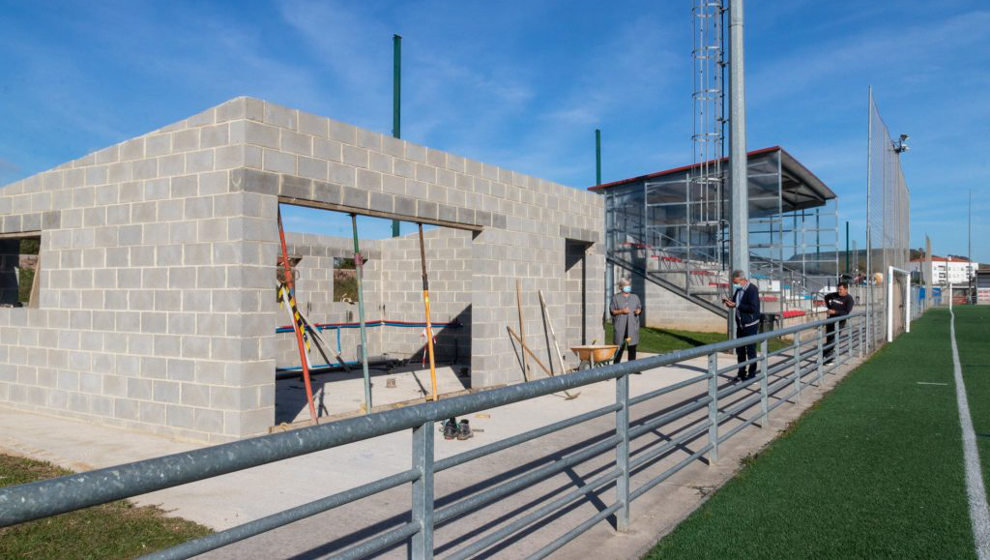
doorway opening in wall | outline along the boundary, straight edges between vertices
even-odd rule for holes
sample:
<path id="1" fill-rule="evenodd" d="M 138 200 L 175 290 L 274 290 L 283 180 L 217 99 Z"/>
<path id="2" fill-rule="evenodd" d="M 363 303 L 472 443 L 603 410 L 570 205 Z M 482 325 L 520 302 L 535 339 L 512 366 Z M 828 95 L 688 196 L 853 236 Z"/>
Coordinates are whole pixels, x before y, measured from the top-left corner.
<path id="1" fill-rule="evenodd" d="M 40 233 L 29 233 L 7 234 L 0 236 L 0 307 L 38 307 L 40 292 Z"/>
<path id="2" fill-rule="evenodd" d="M 275 424 L 311 421 L 309 394 L 320 422 L 362 413 L 370 402 L 372 410 L 422 402 L 437 394 L 440 399 L 470 390 L 471 343 L 472 244 L 475 231 L 423 223 L 421 239 L 419 223 L 400 220 L 396 232 L 389 217 L 360 215 L 281 202 L 279 206 L 282 228 L 273 276 L 279 306 L 275 328 L 276 387 L 275 402 Z M 427 278 L 430 328 L 432 332 L 434 366 L 430 367 L 423 271 L 425 262 Z M 368 376 L 364 372 L 364 348 L 367 352 Z M 365 326 L 362 345 L 362 312 Z M 309 390 L 306 386 L 306 370 L 309 374 Z"/>
<path id="3" fill-rule="evenodd" d="M 574 286 L 566 291 L 568 295 L 567 307 L 568 311 L 566 340 L 577 340 L 579 334 L 582 345 L 587 344 L 588 297 L 587 288 L 587 253 L 592 243 L 571 239 L 565 239 L 565 273 L 566 281 Z"/>

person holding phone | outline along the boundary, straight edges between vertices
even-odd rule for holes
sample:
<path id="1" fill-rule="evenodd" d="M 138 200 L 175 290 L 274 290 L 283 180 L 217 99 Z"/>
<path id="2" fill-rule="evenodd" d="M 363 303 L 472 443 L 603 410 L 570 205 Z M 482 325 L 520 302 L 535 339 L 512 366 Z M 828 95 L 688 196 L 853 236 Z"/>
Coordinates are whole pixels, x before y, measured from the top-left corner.
<path id="1" fill-rule="evenodd" d="M 634 361 L 636 357 L 636 350 L 639 340 L 639 317 L 642 311 L 642 305 L 638 296 L 632 293 L 630 278 L 622 278 L 619 283 L 620 292 L 613 296 L 610 303 L 610 313 L 613 319 L 614 331 L 614 344 L 619 346 L 613 363 L 619 363 L 623 353 L 623 349 L 627 347 L 630 361 Z"/>
<path id="2" fill-rule="evenodd" d="M 734 311 L 736 330 L 736 339 L 754 335 L 758 333 L 760 317 L 760 306 L 759 291 L 755 284 L 748 281 L 745 273 L 741 270 L 733 270 L 731 278 L 732 284 L 736 287 L 732 299 L 722 296 L 723 304 Z M 755 343 L 736 348 L 737 361 L 740 365 L 749 360 L 756 360 L 756 347 Z M 740 366 L 735 381 L 741 381 L 752 379 L 756 374 L 758 362 L 749 363 L 748 374 L 745 365 Z"/>

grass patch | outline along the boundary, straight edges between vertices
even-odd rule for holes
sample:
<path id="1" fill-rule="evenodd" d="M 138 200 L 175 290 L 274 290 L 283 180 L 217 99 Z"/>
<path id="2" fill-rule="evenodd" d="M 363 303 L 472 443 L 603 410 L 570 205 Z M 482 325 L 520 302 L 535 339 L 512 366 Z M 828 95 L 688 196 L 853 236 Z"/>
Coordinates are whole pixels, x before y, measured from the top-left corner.
<path id="1" fill-rule="evenodd" d="M 31 269 L 21 269 L 19 272 L 18 301 L 23 304 L 29 304 L 31 292 L 35 274 L 35 270 Z"/>
<path id="2" fill-rule="evenodd" d="M 990 343 L 990 306 L 961 306 L 954 309 L 956 321 L 956 337 L 961 367 L 966 387 L 967 397 L 983 471 L 985 488 L 990 489 Z"/>
<path id="3" fill-rule="evenodd" d="M 728 338 L 724 333 L 715 333 L 686 331 L 670 329 L 661 329 L 649 327 L 640 327 L 640 342 L 637 348 L 637 352 L 642 352 L 660 354 L 697 347 L 724 341 Z M 775 351 L 789 345 L 779 339 L 771 339 L 768 345 L 769 351 Z M 605 342 L 610 343 L 614 338 L 614 328 L 611 322 L 605 322 Z"/>
<path id="4" fill-rule="evenodd" d="M 212 532 L 207 528 L 182 519 L 166 517 L 163 511 L 154 507 L 138 507 L 122 500 L 107 504 L 0 529 L 0 558 L 59 560 L 96 558 L 105 559 L 132 558 L 174 545 Z M 0 454 L 0 486 L 18 485 L 73 473 L 48 463 Z"/>
<path id="5" fill-rule="evenodd" d="M 967 507 L 959 425 L 954 391 L 947 314 L 937 309 L 911 325 L 913 330 L 863 364 L 793 426 L 793 431 L 772 443 L 646 556 L 650 559 L 673 558 L 975 558 Z M 919 385 L 918 381 L 948 385 Z"/>

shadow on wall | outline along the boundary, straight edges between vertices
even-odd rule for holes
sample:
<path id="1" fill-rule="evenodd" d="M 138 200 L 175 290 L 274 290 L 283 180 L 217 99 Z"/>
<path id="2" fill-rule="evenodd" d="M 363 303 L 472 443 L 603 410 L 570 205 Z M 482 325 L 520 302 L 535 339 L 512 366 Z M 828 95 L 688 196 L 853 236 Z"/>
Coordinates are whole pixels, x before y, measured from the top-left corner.
<path id="1" fill-rule="evenodd" d="M 451 323 L 460 324 L 460 327 L 447 327 L 440 329 L 434 329 L 434 350 L 435 360 L 437 364 L 470 366 L 471 360 L 471 306 L 470 304 L 449 322 Z M 424 342 L 408 359 L 407 363 L 424 364 L 428 366 L 427 346 Z"/>
<path id="2" fill-rule="evenodd" d="M 353 382 L 363 379 L 363 366 L 351 364 L 348 372 L 338 368 L 323 369 L 311 375 L 315 406 L 321 417 L 358 410 L 363 394 L 361 385 Z M 435 353 L 437 366 L 453 366 L 457 372 L 457 379 L 462 385 L 459 389 L 470 389 L 470 376 L 461 374 L 460 368 L 470 365 L 471 351 L 471 306 L 469 305 L 450 322 L 459 322 L 462 326 L 458 328 L 449 327 L 435 331 Z M 372 390 L 375 404 L 389 402 L 379 390 L 388 386 L 373 379 L 394 374 L 409 374 L 418 385 L 422 395 L 427 394 L 429 374 L 422 375 L 416 372 L 428 372 L 427 346 L 423 345 L 406 359 L 389 359 L 388 355 L 369 356 L 369 376 L 372 380 Z M 301 372 L 297 375 L 284 375 L 276 380 L 275 413 L 275 425 L 307 419 L 308 404 Z M 406 329 L 403 327 L 386 327 L 377 328 L 394 329 Z"/>
<path id="3" fill-rule="evenodd" d="M 642 311 L 639 320 L 641 325 L 647 325 L 647 322 L 650 311 L 646 296 L 647 292 L 647 280 L 642 276 L 638 274 L 627 274 L 631 281 L 632 293 L 639 296 L 642 307 Z M 618 288 L 618 283 L 615 284 Z"/>
<path id="4" fill-rule="evenodd" d="M 15 306 L 20 306 L 18 295 L 18 279 L 16 267 L 18 266 L 20 241 L 16 239 L 0 239 L 0 306 L 6 307 Z"/>

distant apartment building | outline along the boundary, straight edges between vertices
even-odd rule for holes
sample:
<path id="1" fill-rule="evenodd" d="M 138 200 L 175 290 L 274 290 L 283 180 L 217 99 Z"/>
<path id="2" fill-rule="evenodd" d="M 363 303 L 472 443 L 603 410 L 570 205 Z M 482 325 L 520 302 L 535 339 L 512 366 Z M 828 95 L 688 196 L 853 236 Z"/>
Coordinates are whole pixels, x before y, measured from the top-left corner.
<path id="1" fill-rule="evenodd" d="M 971 261 L 963 257 L 950 256 L 945 258 L 933 255 L 930 263 L 924 259 L 911 259 L 910 270 L 921 272 L 924 279 L 930 278 L 933 285 L 943 285 L 947 283 L 956 284 L 966 284 L 979 268 L 979 263 Z M 926 265 L 930 267 L 926 270 Z"/>

